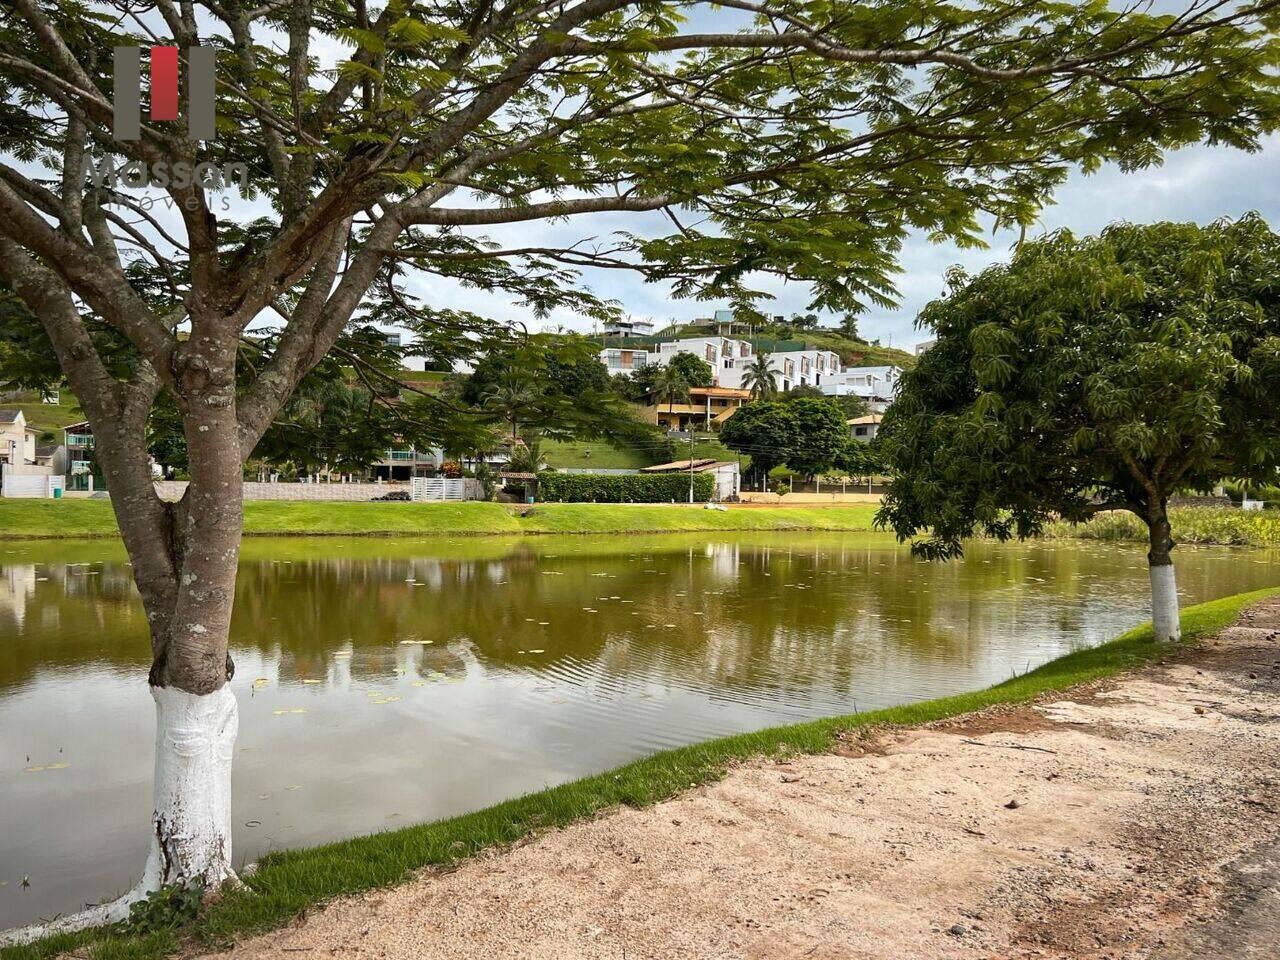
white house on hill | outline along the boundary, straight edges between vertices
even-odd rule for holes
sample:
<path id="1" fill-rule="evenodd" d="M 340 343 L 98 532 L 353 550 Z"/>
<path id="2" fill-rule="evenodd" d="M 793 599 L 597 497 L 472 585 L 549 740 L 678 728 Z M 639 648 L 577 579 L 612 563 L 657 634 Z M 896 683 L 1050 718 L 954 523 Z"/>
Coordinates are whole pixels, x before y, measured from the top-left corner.
<path id="1" fill-rule="evenodd" d="M 872 413 L 883 413 L 895 396 L 901 371 L 896 365 L 846 368 L 840 375 L 823 382 L 819 387 L 828 395 L 837 397 L 846 396 L 857 396 L 866 401 Z"/>
<path id="2" fill-rule="evenodd" d="M 689 353 L 705 361 L 712 367 L 715 387 L 743 389 L 745 372 L 755 359 L 757 351 L 750 341 L 728 337 L 706 336 L 662 342 L 653 350 L 606 348 L 599 355 L 610 374 L 628 373 L 649 365 L 664 365 L 680 353 Z M 833 351 L 812 349 L 769 353 L 769 364 L 775 375 L 778 389 L 786 391 L 798 386 L 822 386 L 841 373 L 840 357 Z"/>

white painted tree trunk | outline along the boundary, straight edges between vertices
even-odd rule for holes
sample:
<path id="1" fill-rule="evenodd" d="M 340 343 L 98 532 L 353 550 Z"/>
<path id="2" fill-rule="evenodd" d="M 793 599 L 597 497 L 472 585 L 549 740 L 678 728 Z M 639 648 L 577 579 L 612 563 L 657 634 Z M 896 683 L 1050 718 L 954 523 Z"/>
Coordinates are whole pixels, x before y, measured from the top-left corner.
<path id="1" fill-rule="evenodd" d="M 1179 604 L 1176 585 L 1175 567 L 1171 564 L 1149 566 L 1152 598 L 1152 618 L 1154 639 L 1158 642 L 1181 640 Z"/>
<path id="2" fill-rule="evenodd" d="M 199 883 L 211 889 L 234 877 L 231 856 L 231 769 L 238 724 L 238 706 L 228 684 L 203 697 L 174 688 L 153 688 L 157 719 L 152 845 L 142 883 L 151 889 L 173 884 L 189 885 Z"/>
<path id="3" fill-rule="evenodd" d="M 24 944 L 52 934 L 74 931 L 128 919 L 131 906 L 162 886 L 199 884 L 209 890 L 236 879 L 231 860 L 231 768 L 238 723 L 238 704 L 227 684 L 209 695 L 196 695 L 174 688 L 151 687 L 156 706 L 156 737 L 151 846 L 141 881 L 121 898 L 51 922 L 0 933 L 0 945 Z"/>

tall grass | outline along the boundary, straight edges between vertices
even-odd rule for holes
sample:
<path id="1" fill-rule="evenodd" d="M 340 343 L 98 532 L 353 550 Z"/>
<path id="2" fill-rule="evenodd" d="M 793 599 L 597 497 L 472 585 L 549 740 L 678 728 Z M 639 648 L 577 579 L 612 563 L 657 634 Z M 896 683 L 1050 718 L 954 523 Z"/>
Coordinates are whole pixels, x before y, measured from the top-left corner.
<path id="1" fill-rule="evenodd" d="M 1169 510 L 1174 539 L 1179 543 L 1203 545 L 1234 545 L 1258 547 L 1280 547 L 1280 511 L 1244 511 L 1237 508 L 1219 507 L 1183 507 Z M 1047 538 L 1075 538 L 1105 541 L 1125 541 L 1148 542 L 1148 532 L 1145 524 L 1130 512 L 1117 511 L 1097 515 L 1085 524 L 1053 523 L 1044 531 Z"/>

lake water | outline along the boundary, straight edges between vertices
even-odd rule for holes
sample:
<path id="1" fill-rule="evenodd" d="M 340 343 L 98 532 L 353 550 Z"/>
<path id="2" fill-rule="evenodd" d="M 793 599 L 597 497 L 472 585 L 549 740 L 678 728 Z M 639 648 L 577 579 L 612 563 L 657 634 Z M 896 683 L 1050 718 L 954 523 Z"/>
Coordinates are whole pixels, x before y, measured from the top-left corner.
<path id="1" fill-rule="evenodd" d="M 1146 559 L 1140 548 L 1072 542 L 972 546 L 963 561 L 930 565 L 880 535 L 794 534 L 436 540 L 249 540 L 244 550 L 232 636 L 241 720 L 234 775 L 236 862 L 275 848 L 313 844 L 467 811 L 684 743 L 776 724 L 918 700 L 986 686 L 1082 645 L 1099 643 L 1148 618 Z M 149 658 L 144 619 L 120 545 L 105 542 L 0 544 L 0 929 L 119 893 L 139 873 L 145 857 L 154 721 L 145 679 Z M 1182 600 L 1190 603 L 1280 582 L 1280 553 L 1179 548 Z"/>

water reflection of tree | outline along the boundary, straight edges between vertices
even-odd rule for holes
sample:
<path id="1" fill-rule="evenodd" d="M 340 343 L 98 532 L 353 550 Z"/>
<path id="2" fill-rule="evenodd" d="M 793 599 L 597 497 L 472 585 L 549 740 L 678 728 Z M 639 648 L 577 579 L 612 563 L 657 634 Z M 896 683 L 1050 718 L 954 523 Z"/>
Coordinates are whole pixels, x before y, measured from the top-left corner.
<path id="1" fill-rule="evenodd" d="M 146 622 L 132 586 L 127 567 L 119 564 L 57 563 L 21 563 L 0 565 L 0 690 L 27 682 L 39 669 L 63 669 L 105 664 L 116 667 L 149 663 L 151 656 Z"/>
<path id="2" fill-rule="evenodd" d="M 1142 561 L 1121 550 L 1046 544 L 1011 546 L 977 544 L 962 564 L 927 564 L 883 538 L 808 536 L 791 544 L 783 537 L 627 539 L 429 544 L 392 541 L 253 543 L 239 572 L 232 649 L 256 651 L 286 679 L 335 680 L 334 651 L 347 649 L 355 678 L 453 672 L 465 669 L 539 670 L 582 682 L 632 677 L 705 690 L 750 691 L 758 697 L 789 697 L 809 687 L 834 697 L 893 669 L 908 675 L 945 665 L 962 674 L 990 660 L 994 638 L 1076 635 L 1098 622 L 1106 602 L 1119 603 L 1114 574 Z M 21 683 L 37 669 L 103 662 L 134 665 L 147 659 L 145 624 L 125 566 L 118 563 L 79 564 L 61 562 L 0 565 L 0 686 Z M 1233 565 L 1206 563 L 1186 577 L 1207 594 L 1241 568 L 1266 580 L 1264 569 L 1243 558 Z"/>

